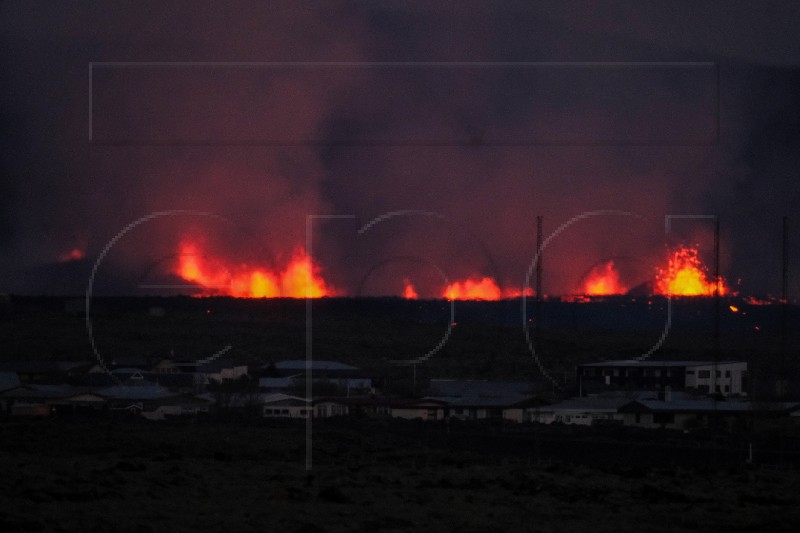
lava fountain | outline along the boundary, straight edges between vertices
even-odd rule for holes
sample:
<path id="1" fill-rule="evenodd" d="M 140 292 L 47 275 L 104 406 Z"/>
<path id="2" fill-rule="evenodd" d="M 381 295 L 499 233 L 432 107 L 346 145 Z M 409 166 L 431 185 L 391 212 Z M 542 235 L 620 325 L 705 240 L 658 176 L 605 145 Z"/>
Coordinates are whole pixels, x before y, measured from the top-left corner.
<path id="1" fill-rule="evenodd" d="M 655 284 L 655 294 L 678 296 L 712 296 L 716 294 L 719 285 L 719 295 L 726 295 L 729 291 L 722 277 L 717 280 L 708 280 L 707 269 L 700 260 L 696 248 L 681 246 L 669 254 L 668 261 L 666 269 L 657 269 Z"/>
<path id="2" fill-rule="evenodd" d="M 185 280 L 196 284 L 203 289 L 203 295 L 223 295 L 247 298 L 270 298 L 279 297 L 302 298 L 316 298 L 333 295 L 333 291 L 320 276 L 320 268 L 313 264 L 303 248 L 297 248 L 288 264 L 281 270 L 275 270 L 263 267 L 255 267 L 248 265 L 232 265 L 222 259 L 204 256 L 195 244 L 184 242 L 180 245 L 179 260 L 175 273 Z"/>
<path id="3" fill-rule="evenodd" d="M 593 268 L 586 277 L 583 286 L 583 295 L 599 296 L 616 295 L 625 293 L 628 289 L 621 283 L 619 274 L 615 267 L 613 259 Z"/>

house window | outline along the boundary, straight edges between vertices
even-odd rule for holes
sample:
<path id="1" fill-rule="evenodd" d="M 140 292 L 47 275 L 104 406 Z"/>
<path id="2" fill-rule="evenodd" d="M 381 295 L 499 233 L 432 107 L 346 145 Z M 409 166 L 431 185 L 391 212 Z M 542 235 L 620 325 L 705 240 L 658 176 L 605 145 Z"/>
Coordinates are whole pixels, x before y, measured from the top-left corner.
<path id="1" fill-rule="evenodd" d="M 693 370 L 686 370 L 686 375 L 694 375 L 695 373 L 695 371 Z"/>
<path id="2" fill-rule="evenodd" d="M 726 370 L 725 373 L 725 377 L 731 377 L 731 372 L 730 370 Z"/>
<path id="3" fill-rule="evenodd" d="M 661 370 L 659 369 L 655 369 L 654 372 L 655 377 L 660 377 L 661 375 Z"/>
<path id="4" fill-rule="evenodd" d="M 615 368 L 614 370 L 613 368 L 613 376 L 618 377 L 619 375 L 619 369 Z"/>
<path id="5" fill-rule="evenodd" d="M 717 370 L 715 375 L 716 375 L 717 378 L 720 378 L 721 376 L 721 371 Z"/>
<path id="6" fill-rule="evenodd" d="M 727 385 L 725 385 L 721 388 L 723 388 L 723 392 L 728 393 L 730 389 L 731 388 Z"/>
<path id="7" fill-rule="evenodd" d="M 666 372 L 666 376 L 668 377 L 672 377 L 672 371 L 669 369 L 667 369 Z"/>
<path id="8" fill-rule="evenodd" d="M 707 379 L 711 377 L 711 375 L 709 370 L 700 370 L 698 373 L 698 377 L 702 379 Z"/>
<path id="9" fill-rule="evenodd" d="M 427 409 L 427 418 L 431 419 L 435 419 L 437 414 L 436 409 Z"/>

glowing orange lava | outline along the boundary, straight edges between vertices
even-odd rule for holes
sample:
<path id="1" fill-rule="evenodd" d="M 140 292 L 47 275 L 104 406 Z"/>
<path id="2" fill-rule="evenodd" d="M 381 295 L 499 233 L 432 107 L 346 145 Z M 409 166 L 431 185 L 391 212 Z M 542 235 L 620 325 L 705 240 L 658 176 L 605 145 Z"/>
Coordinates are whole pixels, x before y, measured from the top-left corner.
<path id="1" fill-rule="evenodd" d="M 479 280 L 468 279 L 463 281 L 457 281 L 448 285 L 443 292 L 443 297 L 449 300 L 500 300 L 502 296 L 502 292 L 495 281 L 489 277 L 484 277 Z"/>
<path id="2" fill-rule="evenodd" d="M 620 282 L 619 275 L 614 266 L 614 261 L 609 261 L 605 263 L 597 266 L 592 269 L 586 278 L 583 285 L 583 294 L 597 296 L 624 294 L 628 289 Z"/>
<path id="3" fill-rule="evenodd" d="M 739 312 L 739 308 L 733 305 L 729 305 L 729 309 L 734 313 L 738 313 Z"/>
<path id="4" fill-rule="evenodd" d="M 261 267 L 251 267 L 247 265 L 232 266 L 219 259 L 204 257 L 196 245 L 183 242 L 180 247 L 179 262 L 176 273 L 185 280 L 196 284 L 205 289 L 203 294 L 226 295 L 236 297 L 259 298 L 287 297 L 296 298 L 315 298 L 332 295 L 333 291 L 319 275 L 319 267 L 313 265 L 311 260 L 302 248 L 297 249 L 288 265 L 280 272 Z"/>
<path id="5" fill-rule="evenodd" d="M 523 291 L 522 288 L 518 288 L 504 288 L 502 291 L 502 297 L 511 299 L 512 298 L 519 298 L 524 295 L 530 297 L 534 295 L 533 288 L 529 287 Z"/>
<path id="6" fill-rule="evenodd" d="M 708 280 L 705 267 L 698 257 L 697 249 L 682 246 L 671 253 L 668 259 L 668 266 L 666 270 L 657 269 L 655 284 L 655 290 L 657 294 L 677 296 L 713 296 L 717 290 L 717 283 Z M 718 282 L 721 296 L 729 292 L 721 276 Z"/>
<path id="7" fill-rule="evenodd" d="M 405 288 L 404 286 L 403 297 L 407 299 L 418 299 L 418 294 L 413 286 L 407 278 L 404 281 Z"/>

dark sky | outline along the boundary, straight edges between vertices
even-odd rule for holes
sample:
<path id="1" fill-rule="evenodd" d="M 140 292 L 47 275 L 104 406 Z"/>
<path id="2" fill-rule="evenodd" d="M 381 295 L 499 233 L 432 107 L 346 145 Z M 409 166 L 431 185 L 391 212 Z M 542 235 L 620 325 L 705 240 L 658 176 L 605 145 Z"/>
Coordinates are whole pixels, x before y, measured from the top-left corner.
<path id="1" fill-rule="evenodd" d="M 399 293 L 403 276 L 435 287 L 440 269 L 450 278 L 490 274 L 503 284 L 522 284 L 536 250 L 536 216 L 543 216 L 546 235 L 580 214 L 611 209 L 642 214 L 588 216 L 565 229 L 546 251 L 546 292 L 571 292 L 591 265 L 614 258 L 629 287 L 649 279 L 668 242 L 698 244 L 702 258 L 711 261 L 711 225 L 707 218 L 680 218 L 666 237 L 663 224 L 667 215 L 719 215 L 721 228 L 722 274 L 744 294 L 779 294 L 782 216 L 789 216 L 793 298 L 800 287 L 800 186 L 796 185 L 800 166 L 800 10 L 795 2 L 203 2 L 0 2 L 0 173 L 0 292 L 81 293 L 97 256 L 125 226 L 153 212 L 191 210 L 215 213 L 227 220 L 183 213 L 142 222 L 115 243 L 99 271 L 109 290 L 135 293 L 136 282 L 156 277 L 174 258 L 179 240 L 189 234 L 204 241 L 210 253 L 241 261 L 278 264 L 307 239 L 307 215 L 356 217 L 313 219 L 313 251 L 330 282 L 348 293 Z M 63 263 L 58 258 L 76 247 L 87 252 L 86 260 Z M 360 235 L 355 230 L 383 216 Z"/>

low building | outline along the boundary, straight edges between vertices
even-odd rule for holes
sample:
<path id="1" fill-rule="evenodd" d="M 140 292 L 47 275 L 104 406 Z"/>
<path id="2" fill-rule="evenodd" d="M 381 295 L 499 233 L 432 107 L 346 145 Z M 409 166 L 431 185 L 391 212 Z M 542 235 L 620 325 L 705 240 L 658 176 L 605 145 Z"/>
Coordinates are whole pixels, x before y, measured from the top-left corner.
<path id="1" fill-rule="evenodd" d="M 525 421 L 548 424 L 556 423 L 560 424 L 577 425 L 622 424 L 623 418 L 618 409 L 625 404 L 630 403 L 631 399 L 626 397 L 607 398 L 601 397 L 587 397 L 585 398 L 572 398 L 551 405 L 535 406 L 525 410 Z"/>
<path id="2" fill-rule="evenodd" d="M 279 393 L 263 395 L 260 400 L 262 411 L 262 416 L 266 418 L 307 418 L 312 415 L 312 403 L 306 398 Z"/>
<path id="3" fill-rule="evenodd" d="M 711 398 L 699 399 L 672 400 L 666 399 L 638 399 L 621 406 L 619 410 L 625 425 L 650 428 L 687 429 L 703 427 L 730 427 L 734 424 L 748 425 L 756 417 L 760 419 L 786 417 L 800 411 L 800 403 L 762 402 L 756 403 L 745 400 L 732 400 L 718 401 Z"/>
<path id="4" fill-rule="evenodd" d="M 262 390 L 283 391 L 290 391 L 305 387 L 306 377 L 310 374 L 312 381 L 312 387 L 316 387 L 318 391 L 313 394 L 332 395 L 339 394 L 347 396 L 352 395 L 362 395 L 374 392 L 371 378 L 362 370 L 356 367 L 335 361 L 323 360 L 310 360 L 298 359 L 281 361 L 263 366 L 261 370 L 266 375 L 259 380 L 259 386 Z"/>
<path id="5" fill-rule="evenodd" d="M 517 422 L 525 422 L 527 409 L 548 403 L 535 394 L 536 384 L 529 382 L 496 381 L 478 380 L 457 380 L 435 379 L 430 382 L 428 399 L 446 402 L 444 416 L 465 420 L 502 419 Z"/>
<path id="6" fill-rule="evenodd" d="M 668 388 L 674 391 L 694 390 L 708 394 L 732 395 L 747 396 L 747 363 L 738 361 L 699 361 L 615 360 L 578 365 L 577 370 L 577 380 L 580 396 L 607 390 L 664 390 Z"/>
<path id="7" fill-rule="evenodd" d="M 393 400 L 390 405 L 391 415 L 393 417 L 408 419 L 435 420 L 442 420 L 446 418 L 445 414 L 448 408 L 448 402 L 430 398 L 423 399 Z"/>

